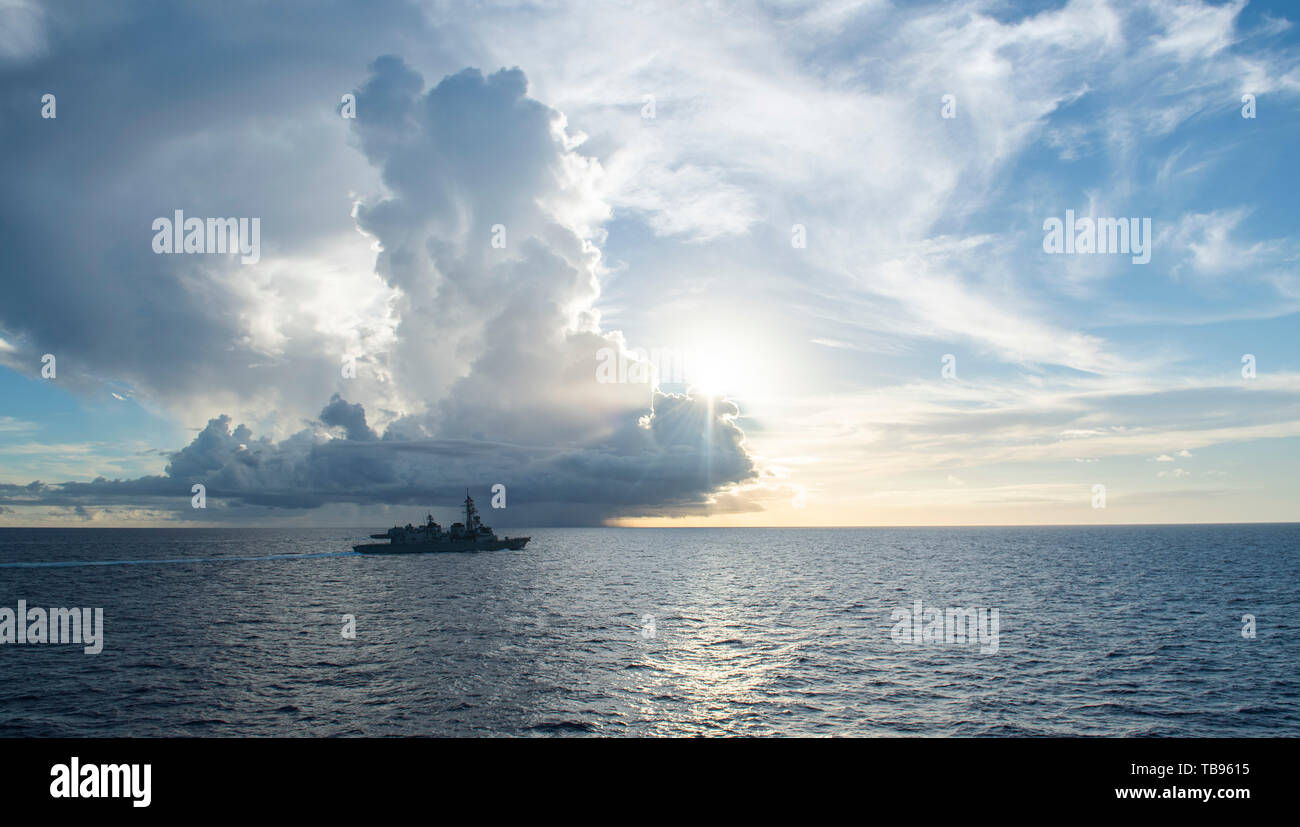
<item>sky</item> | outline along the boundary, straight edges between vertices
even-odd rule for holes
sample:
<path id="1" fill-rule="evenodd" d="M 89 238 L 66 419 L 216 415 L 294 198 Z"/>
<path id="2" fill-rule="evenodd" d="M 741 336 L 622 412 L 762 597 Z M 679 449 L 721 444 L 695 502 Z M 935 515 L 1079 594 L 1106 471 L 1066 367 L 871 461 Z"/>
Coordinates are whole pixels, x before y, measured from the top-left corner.
<path id="1" fill-rule="evenodd" d="M 818 526 L 1300 521 L 1300 288 L 1295 147 L 1300 121 L 1300 30 L 1291 4 L 1251 2 L 398 3 L 0 3 L 0 525 L 385 525 L 449 517 L 468 487 L 493 526 L 596 525 Z M 253 254 L 208 251 L 157 229 L 179 211 L 188 219 L 242 218 L 260 230 Z M 1131 233 L 1124 250 L 1087 251 L 1088 222 L 1121 218 Z"/>

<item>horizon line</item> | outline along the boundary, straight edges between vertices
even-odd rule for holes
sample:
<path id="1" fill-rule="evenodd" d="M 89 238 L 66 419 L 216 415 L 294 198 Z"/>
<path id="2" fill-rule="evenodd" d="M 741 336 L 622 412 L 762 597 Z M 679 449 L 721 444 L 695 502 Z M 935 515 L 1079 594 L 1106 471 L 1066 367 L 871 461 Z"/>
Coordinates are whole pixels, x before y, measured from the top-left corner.
<path id="1" fill-rule="evenodd" d="M 1064 528 L 1087 527 L 1157 527 L 1275 525 L 1300 525 L 1300 520 L 1277 521 L 1205 522 L 1155 523 L 1047 523 L 1013 524 L 1009 523 L 965 524 L 878 524 L 848 525 L 781 525 L 759 526 L 748 525 L 684 526 L 563 525 L 541 526 L 535 525 L 503 526 L 512 530 L 523 529 L 674 529 L 744 529 L 759 530 L 770 529 L 827 530 L 832 529 L 943 528 Z M 366 528 L 359 525 L 334 525 L 306 526 L 290 524 L 280 525 L 225 525 L 221 524 L 191 525 L 82 525 L 70 526 L 48 525 L 0 525 L 0 529 L 205 529 L 295 529 L 318 530 L 348 530 Z"/>

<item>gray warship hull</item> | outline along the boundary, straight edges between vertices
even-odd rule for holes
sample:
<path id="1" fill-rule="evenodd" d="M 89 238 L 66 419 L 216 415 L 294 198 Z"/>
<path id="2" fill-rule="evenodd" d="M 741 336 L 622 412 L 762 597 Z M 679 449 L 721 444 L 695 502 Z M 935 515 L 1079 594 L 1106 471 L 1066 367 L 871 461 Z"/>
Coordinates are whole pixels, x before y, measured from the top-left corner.
<path id="1" fill-rule="evenodd" d="M 353 546 L 354 551 L 365 554 L 406 554 L 489 551 L 508 550 L 522 550 L 531 537 L 519 537 L 488 540 L 476 540 L 397 544 L 385 543 L 366 544 Z"/>

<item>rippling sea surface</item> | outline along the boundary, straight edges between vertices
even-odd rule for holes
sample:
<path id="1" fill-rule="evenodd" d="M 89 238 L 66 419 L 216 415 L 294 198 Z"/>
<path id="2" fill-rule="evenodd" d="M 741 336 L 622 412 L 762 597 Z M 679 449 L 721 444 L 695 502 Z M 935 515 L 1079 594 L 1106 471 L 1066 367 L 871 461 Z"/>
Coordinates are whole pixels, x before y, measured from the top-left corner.
<path id="1" fill-rule="evenodd" d="M 525 551 L 364 557 L 350 550 L 370 529 L 0 529 L 0 606 L 103 607 L 103 653 L 88 656 L 79 645 L 0 644 L 0 736 L 694 735 L 1219 736 L 1300 735 L 1300 524 L 1143 527 L 795 529 L 537 529 Z M 892 636 L 891 610 L 926 606 L 999 609 L 999 651 L 982 655 L 979 645 L 898 643 Z M 343 638 L 343 615 L 355 616 L 356 639 Z M 1242 616 L 1256 617 L 1256 638 L 1244 639 Z"/>

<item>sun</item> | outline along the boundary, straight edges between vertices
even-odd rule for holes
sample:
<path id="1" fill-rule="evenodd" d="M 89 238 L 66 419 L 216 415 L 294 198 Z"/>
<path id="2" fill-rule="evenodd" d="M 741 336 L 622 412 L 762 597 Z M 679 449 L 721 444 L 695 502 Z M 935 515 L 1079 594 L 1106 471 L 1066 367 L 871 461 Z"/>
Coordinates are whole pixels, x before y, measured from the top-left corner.
<path id="1" fill-rule="evenodd" d="M 716 335 L 695 339 L 685 361 L 685 384 L 693 394 L 715 398 L 743 398 L 752 400 L 765 397 L 769 391 L 770 374 L 779 367 L 772 342 L 755 341 L 750 337 Z"/>
<path id="2" fill-rule="evenodd" d="M 660 339 L 675 343 L 671 347 L 647 350 L 648 357 L 653 366 L 656 384 L 669 386 L 675 391 L 683 390 L 700 397 L 742 399 L 752 402 L 769 398 L 773 377 L 788 367 L 780 349 L 780 332 L 714 323 L 711 329 L 672 328 Z"/>
<path id="3" fill-rule="evenodd" d="M 730 372 L 735 365 L 717 351 L 700 351 L 693 354 L 693 358 L 687 364 L 687 383 L 691 391 L 699 395 L 711 397 L 718 397 L 730 392 L 734 393 L 737 389 L 728 385 L 734 383 L 734 376 Z"/>

